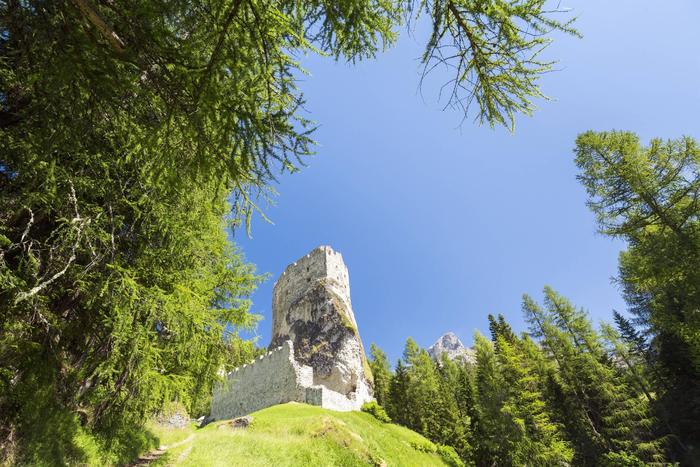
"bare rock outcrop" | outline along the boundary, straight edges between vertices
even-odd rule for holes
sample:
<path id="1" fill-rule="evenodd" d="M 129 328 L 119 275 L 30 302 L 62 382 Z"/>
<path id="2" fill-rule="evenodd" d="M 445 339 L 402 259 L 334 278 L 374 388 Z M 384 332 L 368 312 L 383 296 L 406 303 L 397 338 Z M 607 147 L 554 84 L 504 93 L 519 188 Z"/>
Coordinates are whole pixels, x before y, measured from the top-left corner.
<path id="1" fill-rule="evenodd" d="M 446 354 L 448 358 L 452 360 L 459 359 L 472 364 L 476 361 L 475 351 L 471 348 L 465 347 L 457 336 L 451 332 L 447 332 L 438 339 L 434 344 L 429 347 L 428 352 L 434 360 L 439 361 L 442 355 Z"/>

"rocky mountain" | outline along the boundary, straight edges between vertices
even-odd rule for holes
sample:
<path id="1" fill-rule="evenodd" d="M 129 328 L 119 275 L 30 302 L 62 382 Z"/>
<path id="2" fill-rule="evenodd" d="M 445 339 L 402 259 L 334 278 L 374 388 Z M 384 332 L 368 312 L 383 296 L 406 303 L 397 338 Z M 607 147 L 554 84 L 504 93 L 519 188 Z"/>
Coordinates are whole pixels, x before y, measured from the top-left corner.
<path id="1" fill-rule="evenodd" d="M 475 351 L 471 348 L 465 347 L 458 337 L 452 332 L 447 332 L 438 339 L 434 344 L 429 347 L 428 352 L 434 360 L 439 360 L 440 356 L 444 353 L 452 360 L 459 358 L 470 363 L 475 363 Z"/>

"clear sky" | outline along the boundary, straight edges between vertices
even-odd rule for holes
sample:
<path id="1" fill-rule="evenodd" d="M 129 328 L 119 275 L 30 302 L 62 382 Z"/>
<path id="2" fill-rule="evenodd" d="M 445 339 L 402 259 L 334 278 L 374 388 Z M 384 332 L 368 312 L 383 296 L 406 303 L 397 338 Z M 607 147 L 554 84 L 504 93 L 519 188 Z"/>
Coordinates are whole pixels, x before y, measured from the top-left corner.
<path id="1" fill-rule="evenodd" d="M 279 178 L 277 204 L 265 209 L 274 226 L 256 217 L 250 240 L 241 230 L 235 235 L 248 260 L 272 277 L 255 292 L 253 311 L 264 316 L 258 328 L 259 345 L 269 344 L 271 325 L 271 292 L 274 281 L 287 265 L 323 243 L 341 252 L 349 269 L 353 307 L 364 344 L 377 343 L 395 361 L 409 335 L 426 348 L 446 331 L 454 331 L 468 346 L 476 329 L 487 332 L 487 313 L 502 313 L 518 332 L 526 329 L 519 306 L 523 292 L 539 298 L 546 283 L 589 311 L 595 320 L 610 319 L 612 309 L 624 310 L 624 303 L 611 277 L 616 276 L 618 251 L 625 245 L 597 234 L 593 216 L 585 206 L 586 194 L 577 181 L 572 151 L 576 135 L 586 130 L 632 130 L 646 142 L 652 137 L 700 136 L 700 4 L 697 0 L 641 1 L 569 0 L 585 38 L 558 37 L 547 54 L 559 60 L 558 71 L 542 78 L 543 91 L 555 100 L 541 103 L 533 117 L 519 116 L 514 135 L 502 128 L 492 129 L 467 121 L 460 125 L 461 114 L 443 109 L 437 100 L 437 86 L 431 84 L 418 93 L 419 61 L 424 41 L 420 30 L 413 38 L 404 33 L 394 48 L 374 59 L 353 66 L 313 56 L 302 61 L 311 74 L 301 85 L 307 100 L 308 116 L 319 123 L 317 153 L 300 173 Z M 439 70 L 432 83 L 449 78 Z"/>

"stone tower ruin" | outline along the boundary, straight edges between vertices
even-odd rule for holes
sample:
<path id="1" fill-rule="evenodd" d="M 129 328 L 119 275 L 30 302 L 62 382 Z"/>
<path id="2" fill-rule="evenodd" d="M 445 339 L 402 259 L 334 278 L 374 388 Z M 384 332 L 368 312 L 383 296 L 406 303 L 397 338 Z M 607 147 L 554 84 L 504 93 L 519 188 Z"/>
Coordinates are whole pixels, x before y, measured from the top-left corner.
<path id="1" fill-rule="evenodd" d="M 368 367 L 354 314 L 351 305 L 348 269 L 345 265 L 341 254 L 328 246 L 320 246 L 296 262 L 288 266 L 276 283 L 273 290 L 273 327 L 270 348 L 277 347 L 287 340 L 293 341 L 296 359 L 299 363 L 313 367 L 314 372 L 314 382 L 352 398 L 368 399 L 372 393 L 371 372 Z"/>
<path id="2" fill-rule="evenodd" d="M 321 246 L 287 267 L 275 284 L 273 291 L 273 319 L 272 340 L 267 354 L 227 374 L 224 382 L 216 387 L 213 394 L 211 418 L 218 419 L 238 417 L 272 405 L 293 401 L 312 404 L 335 410 L 359 410 L 363 403 L 372 399 L 372 379 L 351 305 L 348 272 L 341 255 L 328 246 Z"/>

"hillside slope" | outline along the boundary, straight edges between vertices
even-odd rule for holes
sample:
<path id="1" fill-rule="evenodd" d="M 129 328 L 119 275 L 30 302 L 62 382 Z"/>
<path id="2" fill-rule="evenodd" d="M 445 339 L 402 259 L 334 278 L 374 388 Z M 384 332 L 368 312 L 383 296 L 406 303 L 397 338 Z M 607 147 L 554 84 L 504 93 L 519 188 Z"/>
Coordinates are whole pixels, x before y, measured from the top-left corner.
<path id="1" fill-rule="evenodd" d="M 170 429 L 155 428 L 162 444 L 172 446 L 151 465 L 210 466 L 354 466 L 358 465 L 397 466 L 440 466 L 447 465 L 435 451 L 434 445 L 417 433 L 397 425 L 381 423 L 369 414 L 357 412 L 341 413 L 303 404 L 289 403 L 268 408 L 252 414 L 253 422 L 248 428 L 232 428 L 228 421 L 215 422 L 203 428 Z"/>

